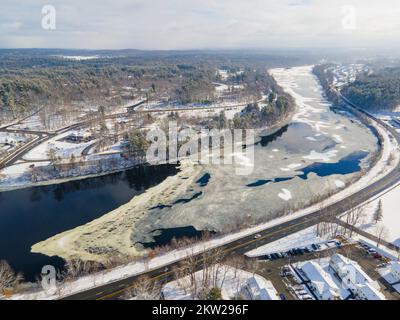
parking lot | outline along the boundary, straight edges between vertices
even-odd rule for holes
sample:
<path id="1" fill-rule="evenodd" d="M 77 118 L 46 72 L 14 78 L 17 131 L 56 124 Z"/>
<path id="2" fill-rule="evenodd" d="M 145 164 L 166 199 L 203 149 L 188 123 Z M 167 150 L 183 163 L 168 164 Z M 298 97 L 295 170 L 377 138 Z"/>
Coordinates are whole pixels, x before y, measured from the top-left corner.
<path id="1" fill-rule="evenodd" d="M 301 292 L 299 285 L 293 278 L 283 267 L 299 262 L 328 257 L 335 253 L 341 254 L 359 263 L 362 268 L 373 280 L 377 280 L 380 284 L 382 293 L 389 299 L 400 299 L 400 294 L 392 290 L 388 284 L 380 276 L 376 269 L 384 265 L 388 261 L 371 250 L 370 251 L 359 244 L 347 243 L 344 239 L 334 246 L 323 250 L 312 251 L 310 250 L 296 250 L 291 252 L 281 253 L 267 260 L 265 256 L 263 260 L 258 260 L 258 273 L 272 282 L 279 294 L 283 294 L 284 298 L 288 300 L 293 300 L 298 299 L 299 293 L 304 294 L 305 300 L 309 299 L 308 296 Z M 293 292 L 293 288 L 298 288 L 297 292 Z"/>

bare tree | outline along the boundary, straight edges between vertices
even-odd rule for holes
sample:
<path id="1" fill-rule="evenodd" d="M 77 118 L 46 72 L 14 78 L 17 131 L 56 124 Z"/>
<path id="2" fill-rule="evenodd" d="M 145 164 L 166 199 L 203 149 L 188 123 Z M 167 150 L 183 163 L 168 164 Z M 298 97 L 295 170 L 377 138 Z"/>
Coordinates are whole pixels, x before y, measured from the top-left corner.
<path id="1" fill-rule="evenodd" d="M 101 269 L 101 265 L 99 263 L 91 261 L 85 261 L 78 259 L 74 259 L 70 260 L 67 260 L 65 264 L 65 270 L 61 275 L 63 280 L 69 281 L 98 271 Z"/>
<path id="2" fill-rule="evenodd" d="M 0 263 L 0 293 L 4 293 L 7 290 L 13 290 L 17 284 L 19 284 L 23 279 L 23 278 L 22 274 L 16 274 L 11 267 L 5 260 L 1 260 Z"/>
<path id="3" fill-rule="evenodd" d="M 354 230 L 355 227 L 361 222 L 364 217 L 365 219 L 365 212 L 364 207 L 360 206 L 353 206 L 348 212 L 346 216 L 346 223 L 350 226 L 349 231 L 349 237 L 351 238 L 353 234 Z"/>
<path id="4" fill-rule="evenodd" d="M 146 276 L 140 276 L 135 282 L 132 289 L 128 292 L 127 298 L 133 298 L 137 300 L 159 300 L 161 297 L 161 286 L 155 281 L 151 279 Z"/>
<path id="5" fill-rule="evenodd" d="M 375 231 L 375 235 L 377 238 L 377 246 L 378 248 L 381 243 L 383 239 L 384 241 L 388 236 L 388 229 L 383 225 L 378 225 Z"/>

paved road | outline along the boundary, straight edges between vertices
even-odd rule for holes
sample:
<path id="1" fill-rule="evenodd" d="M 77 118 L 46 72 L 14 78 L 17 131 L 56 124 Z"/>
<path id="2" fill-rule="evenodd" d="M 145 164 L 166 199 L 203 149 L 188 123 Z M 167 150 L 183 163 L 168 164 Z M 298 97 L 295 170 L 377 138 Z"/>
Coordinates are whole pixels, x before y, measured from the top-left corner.
<path id="1" fill-rule="evenodd" d="M 367 201 L 400 182 L 400 163 L 391 173 L 354 194 L 327 207 L 309 214 L 309 215 L 294 219 L 276 226 L 268 228 L 262 231 L 221 246 L 224 252 L 228 254 L 230 253 L 243 254 L 248 251 L 257 247 L 287 236 L 314 225 L 326 216 L 327 217 L 337 216 L 355 206 Z M 128 278 L 121 280 L 66 297 L 65 299 L 111 299 L 123 296 L 139 276 L 133 276 Z M 179 262 L 175 262 L 151 271 L 144 274 L 155 280 L 164 281 L 170 280 L 173 275 L 171 269 L 176 266 L 179 266 Z M 383 125 L 397 141 L 400 145 L 400 137 L 396 131 L 381 120 L 375 118 L 361 110 L 360 111 L 356 105 L 350 104 L 355 109 Z"/>
<path id="2" fill-rule="evenodd" d="M 0 169 L 14 164 L 19 160 L 23 160 L 22 158 L 30 151 L 37 146 L 42 143 L 43 143 L 56 136 L 71 130 L 86 126 L 100 118 L 97 118 L 84 120 L 79 122 L 62 128 L 55 131 L 37 131 L 33 130 L 13 129 L 1 129 L 0 131 L 12 132 L 29 134 L 38 135 L 35 139 L 27 143 L 11 153 L 11 154 L 0 160 Z M 131 115 L 130 113 L 125 112 L 119 113 L 107 115 L 104 116 L 104 119 L 112 119 Z"/>

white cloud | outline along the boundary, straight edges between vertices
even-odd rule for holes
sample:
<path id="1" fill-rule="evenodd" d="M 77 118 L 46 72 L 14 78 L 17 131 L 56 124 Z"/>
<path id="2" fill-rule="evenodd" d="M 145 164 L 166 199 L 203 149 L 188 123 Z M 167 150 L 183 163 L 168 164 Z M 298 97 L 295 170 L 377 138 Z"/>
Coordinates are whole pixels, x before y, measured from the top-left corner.
<path id="1" fill-rule="evenodd" d="M 63 1 L 59 0 L 43 1 L 3 0 L 0 15 L 0 47 L 29 47 L 33 46 L 87 48 L 136 48 L 159 49 L 253 47 L 296 47 L 319 46 L 367 46 L 398 42 L 400 34 L 400 2 L 396 0 L 367 1 L 363 0 L 246 0 L 111 0 L 85 1 L 77 0 Z M 57 30 L 41 30 L 41 7 L 49 2 L 57 9 Z M 342 29 L 342 6 L 354 6 L 356 10 L 356 28 L 352 30 Z"/>

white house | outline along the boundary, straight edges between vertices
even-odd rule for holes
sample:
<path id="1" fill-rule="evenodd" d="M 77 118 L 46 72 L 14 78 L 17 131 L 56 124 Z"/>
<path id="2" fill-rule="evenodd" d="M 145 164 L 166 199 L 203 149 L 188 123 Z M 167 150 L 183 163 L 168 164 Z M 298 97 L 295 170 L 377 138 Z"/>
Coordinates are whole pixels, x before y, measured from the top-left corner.
<path id="1" fill-rule="evenodd" d="M 321 300 L 336 300 L 340 298 L 340 289 L 335 283 L 326 271 L 324 271 L 320 265 L 312 261 L 309 261 L 302 266 L 301 269 L 305 274 L 310 281 L 309 285 L 317 297 Z"/>
<path id="2" fill-rule="evenodd" d="M 248 279 L 245 286 L 244 287 L 245 291 L 249 294 L 251 299 L 256 300 L 279 300 L 278 294 L 276 290 L 273 286 L 271 282 L 264 279 L 261 280 L 258 276 L 256 276 Z"/>
<path id="3" fill-rule="evenodd" d="M 347 258 L 339 254 L 334 254 L 331 258 L 329 265 L 335 271 L 342 281 L 342 285 L 346 288 L 350 290 L 356 297 L 360 299 L 371 300 L 385 300 L 384 296 L 379 290 L 380 288 L 378 283 L 374 281 L 363 271 L 358 263 Z"/>

